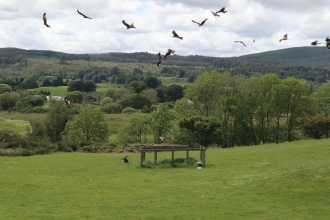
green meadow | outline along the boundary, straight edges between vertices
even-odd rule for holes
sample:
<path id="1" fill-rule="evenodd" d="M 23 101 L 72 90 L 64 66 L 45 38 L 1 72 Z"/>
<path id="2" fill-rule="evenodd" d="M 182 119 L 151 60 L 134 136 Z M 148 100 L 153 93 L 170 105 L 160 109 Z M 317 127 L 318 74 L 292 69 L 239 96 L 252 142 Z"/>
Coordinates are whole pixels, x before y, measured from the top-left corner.
<path id="1" fill-rule="evenodd" d="M 328 219 L 330 212 L 330 179 L 329 140 L 308 140 L 288 143 L 224 149 L 216 148 L 207 149 L 206 160 L 207 166 L 199 170 L 195 168 L 139 168 L 139 154 L 118 154 L 58 153 L 26 157 L 1 157 L 0 162 L 0 205 L 0 219 L 187 219 L 314 219 Z M 124 155 L 128 155 L 133 164 L 124 164 L 120 160 Z M 171 158 L 170 153 L 163 152 L 158 155 L 159 160 Z M 147 152 L 146 159 L 153 160 L 153 154 Z M 184 157 L 185 153 L 175 153 L 175 157 Z M 191 157 L 198 158 L 198 153 L 191 152 Z"/>

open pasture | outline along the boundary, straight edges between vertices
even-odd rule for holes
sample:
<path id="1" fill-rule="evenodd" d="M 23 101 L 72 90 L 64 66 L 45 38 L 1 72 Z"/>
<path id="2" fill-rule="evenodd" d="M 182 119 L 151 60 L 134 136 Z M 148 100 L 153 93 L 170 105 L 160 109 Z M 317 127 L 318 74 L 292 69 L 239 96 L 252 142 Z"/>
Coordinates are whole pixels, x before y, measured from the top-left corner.
<path id="1" fill-rule="evenodd" d="M 200 170 L 193 168 L 155 168 L 151 169 L 139 167 L 139 154 L 107 154 L 63 153 L 26 157 L 2 157 L 0 161 L 0 182 L 1 186 L 0 191 L 0 219 L 186 219 L 328 219 L 330 212 L 330 162 L 328 158 L 330 151 L 328 140 L 312 141 L 313 140 L 288 143 L 225 149 L 209 149 L 206 153 L 206 162 L 208 166 Z M 128 155 L 133 164 L 124 164 L 120 160 L 124 155 Z M 159 153 L 158 159 L 170 159 L 170 153 Z M 146 159 L 151 161 L 154 155 L 147 152 Z M 178 157 L 184 157 L 184 152 L 174 155 Z M 192 157 L 198 158 L 197 153 L 190 152 Z"/>

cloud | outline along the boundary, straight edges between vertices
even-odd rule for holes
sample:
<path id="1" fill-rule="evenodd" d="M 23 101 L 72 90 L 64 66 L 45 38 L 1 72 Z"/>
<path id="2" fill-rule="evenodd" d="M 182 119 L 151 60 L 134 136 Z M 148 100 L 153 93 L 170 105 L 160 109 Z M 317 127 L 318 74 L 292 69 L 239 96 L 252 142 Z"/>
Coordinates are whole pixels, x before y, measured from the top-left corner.
<path id="1" fill-rule="evenodd" d="M 237 56 L 290 47 L 309 46 L 312 41 L 317 40 L 324 44 L 324 39 L 329 35 L 327 29 L 330 18 L 330 0 L 320 0 L 312 3 L 308 0 L 227 0 L 223 1 L 209 0 L 115 0 L 110 1 L 98 0 L 91 1 L 81 0 L 24 0 L 12 0 L 4 2 L 0 5 L 0 18 L 1 22 L 0 37 L 0 47 L 19 47 L 25 49 L 39 49 L 61 51 L 69 53 L 139 52 L 146 51 L 153 53 L 165 53 L 168 48 L 174 49 L 180 55 L 198 55 L 222 57 Z M 226 6 L 227 14 L 220 13 L 220 17 L 215 17 L 210 13 Z M 127 29 L 122 23 L 122 19 L 129 23 L 134 23 L 137 29 Z M 51 28 L 47 28 L 43 24 L 42 15 L 45 11 Z M 176 30 L 179 35 L 184 36 L 182 41 L 172 37 L 172 30 Z M 201 21 L 208 18 L 204 26 L 200 27 L 190 20 Z M 290 40 L 279 43 L 279 39 L 288 32 Z M 85 19 L 77 13 L 77 9 L 94 19 Z M 235 39 L 245 41 L 247 47 L 234 43 Z"/>

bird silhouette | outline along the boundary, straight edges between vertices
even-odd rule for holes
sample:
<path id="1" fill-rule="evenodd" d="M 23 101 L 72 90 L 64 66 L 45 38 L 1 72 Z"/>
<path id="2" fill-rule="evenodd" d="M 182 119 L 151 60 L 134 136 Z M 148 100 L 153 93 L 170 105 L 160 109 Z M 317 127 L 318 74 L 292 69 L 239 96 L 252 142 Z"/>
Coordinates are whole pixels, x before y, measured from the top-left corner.
<path id="1" fill-rule="evenodd" d="M 219 12 L 225 13 L 228 11 L 225 11 L 225 7 L 224 7 L 222 8 L 218 11 L 215 13 L 221 13 Z"/>
<path id="2" fill-rule="evenodd" d="M 329 50 L 330 48 L 330 38 L 328 36 L 325 40 L 326 42 L 326 46 Z"/>
<path id="3" fill-rule="evenodd" d="M 206 21 L 208 18 L 206 19 L 200 23 L 193 20 L 191 21 L 193 22 L 199 25 L 199 26 L 203 26 Z"/>
<path id="4" fill-rule="evenodd" d="M 158 60 L 157 65 L 159 68 L 159 66 L 162 62 L 161 55 L 159 51 L 158 56 Z"/>
<path id="5" fill-rule="evenodd" d="M 284 40 L 288 40 L 288 34 L 285 34 L 282 39 L 279 40 L 279 42 L 283 41 Z"/>
<path id="6" fill-rule="evenodd" d="M 44 25 L 49 28 L 51 28 L 50 25 L 47 24 L 46 13 L 44 13 L 43 16 Z"/>
<path id="7" fill-rule="evenodd" d="M 66 105 L 70 108 L 74 107 L 72 106 L 70 101 L 68 100 L 67 99 L 65 96 L 64 100 L 66 104 Z"/>
<path id="8" fill-rule="evenodd" d="M 87 16 L 82 13 L 77 9 L 78 14 L 82 15 L 83 17 L 89 19 L 93 19 Z"/>
<path id="9" fill-rule="evenodd" d="M 134 25 L 134 23 L 130 24 L 130 25 L 123 20 L 122 19 L 122 23 L 128 28 L 126 29 L 135 28 L 136 28 Z"/>
<path id="10" fill-rule="evenodd" d="M 233 41 L 236 43 L 242 43 L 246 48 L 246 44 L 245 46 L 244 42 L 240 41 Z"/>
<path id="11" fill-rule="evenodd" d="M 212 14 L 216 17 L 220 17 L 220 15 L 215 12 L 211 11 Z"/>
<path id="12" fill-rule="evenodd" d="M 318 42 L 318 40 L 314 41 L 310 44 L 313 46 L 317 46 L 318 44 L 322 44 Z"/>
<path id="13" fill-rule="evenodd" d="M 253 42 L 255 42 L 255 39 L 253 39 Z"/>
<path id="14" fill-rule="evenodd" d="M 183 40 L 183 37 L 180 37 L 175 31 L 174 29 L 172 32 L 173 33 L 173 37 L 178 38 L 182 40 Z"/>
<path id="15" fill-rule="evenodd" d="M 166 59 L 168 55 L 169 56 L 172 52 L 173 55 L 175 52 L 175 51 L 171 49 L 168 49 L 168 52 L 166 53 L 164 58 Z"/>
<path id="16" fill-rule="evenodd" d="M 130 163 L 130 162 L 127 158 L 129 157 L 127 156 L 123 157 L 125 158 L 121 158 L 121 162 L 122 161 L 125 163 Z"/>

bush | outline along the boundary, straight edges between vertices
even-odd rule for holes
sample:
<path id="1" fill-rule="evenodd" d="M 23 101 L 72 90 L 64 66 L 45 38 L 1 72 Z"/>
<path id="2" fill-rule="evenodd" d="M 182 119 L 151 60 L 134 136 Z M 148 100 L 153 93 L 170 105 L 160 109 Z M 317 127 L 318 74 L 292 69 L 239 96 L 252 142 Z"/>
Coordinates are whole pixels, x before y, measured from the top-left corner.
<path id="1" fill-rule="evenodd" d="M 138 110 L 135 109 L 131 107 L 127 107 L 123 109 L 122 112 L 123 113 L 129 114 L 137 112 Z"/>
<path id="2" fill-rule="evenodd" d="M 50 144 L 46 142 L 39 142 L 41 141 L 35 142 L 28 142 L 23 140 L 22 142 L 17 142 L 5 143 L 1 145 L 0 150 L 0 156 L 28 156 L 40 154 L 48 154 L 51 152 L 56 152 L 57 150 L 57 146 L 53 144 Z"/>
<path id="3" fill-rule="evenodd" d="M 106 113 L 108 114 L 117 113 L 121 113 L 122 109 L 123 108 L 119 105 L 115 103 L 109 103 L 105 104 L 105 105 L 101 107 L 101 111 Z"/>
<path id="4" fill-rule="evenodd" d="M 104 105 L 112 102 L 112 98 L 108 97 L 103 98 L 100 102 L 101 106 L 105 106 Z"/>
<path id="5" fill-rule="evenodd" d="M 2 130 L 0 130 L 0 142 L 8 143 L 11 142 L 23 142 L 24 140 L 23 136 L 16 132 L 10 130 L 4 129 Z"/>

